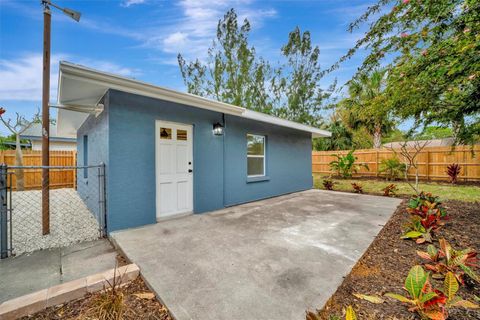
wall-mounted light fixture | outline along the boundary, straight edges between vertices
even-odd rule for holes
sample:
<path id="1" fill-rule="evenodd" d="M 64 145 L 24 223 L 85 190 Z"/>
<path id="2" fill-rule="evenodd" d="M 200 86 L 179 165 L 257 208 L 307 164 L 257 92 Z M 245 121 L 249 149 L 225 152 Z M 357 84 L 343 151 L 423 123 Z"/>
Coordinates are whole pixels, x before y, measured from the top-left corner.
<path id="1" fill-rule="evenodd" d="M 223 135 L 224 131 L 224 126 L 218 122 L 213 125 L 213 131 L 214 135 Z"/>

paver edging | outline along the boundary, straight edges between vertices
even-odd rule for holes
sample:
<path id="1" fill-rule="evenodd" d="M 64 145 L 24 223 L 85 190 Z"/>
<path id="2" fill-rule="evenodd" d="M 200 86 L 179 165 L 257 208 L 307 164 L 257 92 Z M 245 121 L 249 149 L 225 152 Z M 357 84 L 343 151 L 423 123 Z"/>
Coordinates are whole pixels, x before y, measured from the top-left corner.
<path id="1" fill-rule="evenodd" d="M 112 269 L 99 273 L 68 282 L 12 299 L 4 302 L 0 304 L 0 320 L 6 320 L 19 318 L 42 310 L 48 307 L 68 302 L 82 297 L 88 293 L 92 293 L 102 290 L 110 284 L 115 277 L 121 279 L 121 284 L 125 284 L 137 278 L 139 274 L 139 267 L 135 264 L 129 264 L 116 269 Z"/>

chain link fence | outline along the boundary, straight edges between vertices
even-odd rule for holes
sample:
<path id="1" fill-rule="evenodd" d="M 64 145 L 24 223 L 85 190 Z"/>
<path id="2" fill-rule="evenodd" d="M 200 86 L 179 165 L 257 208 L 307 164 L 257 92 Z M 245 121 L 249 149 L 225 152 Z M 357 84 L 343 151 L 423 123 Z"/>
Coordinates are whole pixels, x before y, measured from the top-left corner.
<path id="1" fill-rule="evenodd" d="M 92 166 L 62 167 L 44 167 L 36 166 L 14 167 L 1 166 L 0 171 L 0 215 L 0 241 L 2 258 L 12 255 L 18 255 L 38 250 L 68 246 L 75 243 L 94 240 L 105 236 L 106 218 L 105 165 Z M 42 192 L 41 187 L 42 171 L 48 168 L 50 181 L 55 181 L 50 188 L 48 218 L 42 209 Z M 49 223 L 49 232 L 45 234 L 43 225 L 45 218 Z M 27 189 L 23 187 L 25 185 L 32 186 Z"/>

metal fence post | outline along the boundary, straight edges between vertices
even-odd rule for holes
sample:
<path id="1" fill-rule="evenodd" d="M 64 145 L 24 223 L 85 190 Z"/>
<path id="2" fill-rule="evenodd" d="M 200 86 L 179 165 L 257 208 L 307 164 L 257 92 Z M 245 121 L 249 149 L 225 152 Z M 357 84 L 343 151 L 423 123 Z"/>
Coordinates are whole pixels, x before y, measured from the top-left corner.
<path id="1" fill-rule="evenodd" d="M 7 164 L 1 164 L 0 167 L 0 258 L 3 259 L 8 257 L 8 225 L 7 194 Z"/>
<path id="2" fill-rule="evenodd" d="M 99 181 L 98 185 L 99 193 L 99 218 L 102 231 L 102 235 L 105 236 L 107 233 L 107 222 L 106 199 L 106 182 L 105 165 L 103 162 L 99 164 L 98 171 L 98 175 Z"/>

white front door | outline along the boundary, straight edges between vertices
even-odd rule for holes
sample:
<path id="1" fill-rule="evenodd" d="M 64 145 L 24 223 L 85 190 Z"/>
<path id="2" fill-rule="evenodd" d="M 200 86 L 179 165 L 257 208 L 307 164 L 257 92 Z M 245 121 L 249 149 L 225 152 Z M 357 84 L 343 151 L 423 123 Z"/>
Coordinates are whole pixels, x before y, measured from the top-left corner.
<path id="1" fill-rule="evenodd" d="M 192 126 L 177 123 L 162 121 L 156 121 L 156 184 L 156 212 L 157 218 L 162 218 L 174 215 L 193 211 L 193 174 L 192 143 L 193 139 L 192 134 Z"/>

